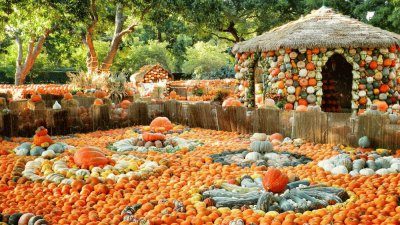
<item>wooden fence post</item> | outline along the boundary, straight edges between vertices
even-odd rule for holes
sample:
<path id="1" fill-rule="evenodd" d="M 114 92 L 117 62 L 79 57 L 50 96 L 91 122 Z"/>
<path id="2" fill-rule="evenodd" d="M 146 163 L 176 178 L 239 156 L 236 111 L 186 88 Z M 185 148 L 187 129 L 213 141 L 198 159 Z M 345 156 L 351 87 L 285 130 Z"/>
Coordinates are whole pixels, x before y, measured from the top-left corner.
<path id="1" fill-rule="evenodd" d="M 149 120 L 149 115 L 148 104 L 145 102 L 135 102 L 131 104 L 130 105 L 128 109 L 128 117 L 132 124 L 135 125 L 146 125 L 150 123 Z"/>
<path id="2" fill-rule="evenodd" d="M 46 113 L 46 124 L 47 129 L 49 129 L 51 135 L 60 135 L 67 134 L 69 131 L 68 114 L 68 110 L 66 109 L 56 110 L 52 109 L 48 109 Z"/>
<path id="3" fill-rule="evenodd" d="M 93 130 L 106 129 L 110 128 L 108 127 L 110 122 L 110 110 L 108 105 L 94 105 L 91 107 L 91 111 L 93 123 Z"/>

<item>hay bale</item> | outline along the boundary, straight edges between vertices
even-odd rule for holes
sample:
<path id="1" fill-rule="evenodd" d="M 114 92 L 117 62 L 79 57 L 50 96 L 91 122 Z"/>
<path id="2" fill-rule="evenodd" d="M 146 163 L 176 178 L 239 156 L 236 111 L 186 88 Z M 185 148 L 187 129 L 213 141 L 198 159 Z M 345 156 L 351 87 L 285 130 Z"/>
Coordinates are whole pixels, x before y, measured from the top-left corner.
<path id="1" fill-rule="evenodd" d="M 75 108 L 79 106 L 79 101 L 75 99 L 72 99 L 68 100 L 62 99 L 61 101 L 61 105 L 63 109 L 72 108 L 70 107 L 75 107 Z"/>
<path id="2" fill-rule="evenodd" d="M 12 111 L 18 112 L 23 111 L 24 111 L 24 110 L 27 106 L 27 104 L 28 100 L 15 100 L 17 101 L 12 101 L 9 105 L 9 109 Z"/>
<path id="3" fill-rule="evenodd" d="M 110 120 L 110 109 L 108 105 L 93 105 L 91 108 L 91 112 L 93 123 L 93 130 L 103 129 L 107 129 L 109 128 Z"/>
<path id="4" fill-rule="evenodd" d="M 45 110 L 46 108 L 45 102 L 44 101 L 34 102 L 30 100 L 28 100 L 27 103 L 27 107 L 31 110 Z"/>
<path id="5" fill-rule="evenodd" d="M 2 97 L 0 97 L 0 110 L 6 109 L 7 107 L 7 103 L 6 98 Z"/>
<path id="6" fill-rule="evenodd" d="M 146 125 L 150 123 L 149 112 L 148 108 L 148 104 L 145 102 L 134 102 L 129 106 L 128 111 L 128 117 L 132 124 L 137 125 Z"/>
<path id="7" fill-rule="evenodd" d="M 48 109 L 46 113 L 46 120 L 47 128 L 50 132 L 51 135 L 57 135 L 64 134 L 68 133 L 69 129 L 69 127 L 67 121 L 68 116 L 68 112 L 66 109 L 56 110 L 52 109 Z"/>

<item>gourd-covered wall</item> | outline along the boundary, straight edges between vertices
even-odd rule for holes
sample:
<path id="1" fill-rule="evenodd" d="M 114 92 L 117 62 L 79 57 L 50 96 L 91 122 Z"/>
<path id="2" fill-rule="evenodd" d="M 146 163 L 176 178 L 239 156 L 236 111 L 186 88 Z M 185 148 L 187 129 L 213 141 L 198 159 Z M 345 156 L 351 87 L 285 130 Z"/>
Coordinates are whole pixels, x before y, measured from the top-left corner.
<path id="1" fill-rule="evenodd" d="M 305 49 L 282 49 L 259 53 L 241 53 L 236 54 L 237 63 L 235 67 L 236 72 L 236 78 L 240 80 L 238 88 L 239 93 L 246 106 L 251 107 L 255 105 L 259 106 L 275 104 L 279 108 L 291 109 L 301 105 L 321 105 L 325 101 L 330 101 L 327 97 L 323 97 L 324 93 L 328 93 L 329 88 L 335 89 L 323 75 L 323 70 L 330 57 L 336 54 L 341 55 L 352 66 L 351 77 L 352 75 L 351 95 L 349 100 L 353 111 L 364 110 L 374 103 L 380 104 L 384 102 L 389 106 L 398 103 L 400 87 L 400 48 L 393 46 L 389 48 L 372 49 L 354 48 L 345 49 L 341 48 L 329 49 L 323 48 Z M 335 86 L 339 87 L 343 85 L 343 81 L 338 80 Z M 341 111 L 332 108 L 332 111 Z"/>

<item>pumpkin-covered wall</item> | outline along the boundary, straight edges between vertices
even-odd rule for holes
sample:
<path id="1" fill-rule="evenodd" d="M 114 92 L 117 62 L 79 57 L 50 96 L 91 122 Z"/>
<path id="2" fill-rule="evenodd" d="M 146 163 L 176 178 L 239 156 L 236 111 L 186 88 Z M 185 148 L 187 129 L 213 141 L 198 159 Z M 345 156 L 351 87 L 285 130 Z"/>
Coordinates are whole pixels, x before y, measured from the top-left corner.
<path id="1" fill-rule="evenodd" d="M 397 46 L 392 46 L 388 48 L 337 48 L 333 49 L 319 48 L 308 49 L 304 48 L 300 49 L 280 49 L 275 51 L 271 51 L 254 53 L 237 53 L 236 56 L 237 63 L 235 67 L 236 72 L 236 78 L 240 80 L 240 84 L 238 87 L 239 94 L 246 106 L 250 107 L 263 105 L 266 99 L 273 99 L 277 107 L 289 109 L 295 108 L 299 105 L 322 105 L 325 100 L 323 97 L 324 93 L 329 93 L 326 88 L 330 81 L 323 75 L 323 70 L 330 58 L 335 54 L 341 55 L 352 66 L 351 77 L 352 75 L 351 94 L 351 107 L 352 111 L 362 110 L 368 108 L 375 101 L 385 101 L 389 106 L 399 102 L 400 80 L 400 48 Z M 338 80 L 336 85 L 340 86 L 343 81 Z M 333 109 L 329 111 L 341 112 L 339 110 Z"/>

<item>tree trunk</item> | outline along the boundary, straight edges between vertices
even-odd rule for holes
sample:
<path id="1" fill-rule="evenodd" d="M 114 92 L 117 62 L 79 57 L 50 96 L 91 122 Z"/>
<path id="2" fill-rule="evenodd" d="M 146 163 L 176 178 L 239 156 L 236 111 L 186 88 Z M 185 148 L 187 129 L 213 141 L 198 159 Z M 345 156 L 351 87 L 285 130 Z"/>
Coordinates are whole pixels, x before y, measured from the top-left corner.
<path id="1" fill-rule="evenodd" d="M 20 40 L 18 35 L 16 34 L 15 40 L 18 47 L 18 55 L 16 61 L 16 66 L 15 81 L 15 85 L 19 85 L 20 84 L 20 80 L 21 76 L 22 66 L 23 50 L 21 40 Z"/>
<path id="2" fill-rule="evenodd" d="M 41 36 L 40 36 L 35 45 L 35 37 L 31 37 L 29 43 L 28 48 L 28 52 L 26 56 L 24 64 L 22 64 L 22 46 L 21 42 L 17 36 L 16 35 L 16 40 L 18 47 L 18 53 L 16 70 L 15 77 L 15 84 L 23 84 L 25 81 L 27 75 L 28 75 L 32 68 L 37 58 L 40 53 L 45 41 L 50 33 L 54 30 L 52 29 L 54 28 L 46 30 L 46 33 Z"/>
<path id="3" fill-rule="evenodd" d="M 129 27 L 124 30 L 121 29 L 123 29 L 123 25 L 127 17 L 123 15 L 123 8 L 122 4 L 117 4 L 116 14 L 115 21 L 115 28 L 113 38 L 111 43 L 110 48 L 101 66 L 101 72 L 109 72 L 111 66 L 118 50 L 119 45 L 122 41 L 122 37 L 125 35 L 134 31 L 137 25 L 136 23 L 132 23 Z"/>
<path id="4" fill-rule="evenodd" d="M 97 23 L 98 19 L 96 6 L 96 2 L 95 0 L 91 0 L 91 13 L 90 11 L 92 21 L 90 25 L 87 28 L 87 32 L 85 40 L 84 38 L 84 43 L 85 43 L 88 49 L 87 68 L 88 72 L 91 73 L 97 72 L 98 68 L 98 59 L 93 42 L 93 35 L 95 26 Z"/>

